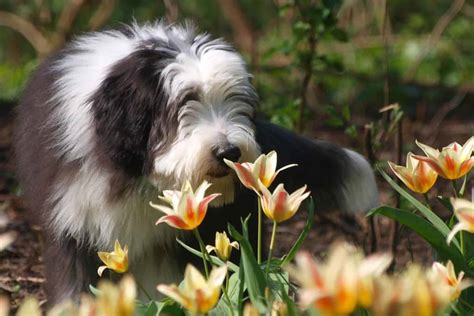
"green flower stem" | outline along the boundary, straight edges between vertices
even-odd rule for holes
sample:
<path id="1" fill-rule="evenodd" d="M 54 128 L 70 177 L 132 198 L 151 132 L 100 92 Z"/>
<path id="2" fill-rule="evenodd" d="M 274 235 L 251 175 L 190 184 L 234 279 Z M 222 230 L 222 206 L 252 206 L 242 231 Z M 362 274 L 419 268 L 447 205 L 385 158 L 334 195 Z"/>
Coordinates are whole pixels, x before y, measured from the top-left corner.
<path id="1" fill-rule="evenodd" d="M 269 253 L 267 262 L 266 271 L 266 277 L 268 277 L 270 265 L 270 262 L 272 257 L 274 246 L 275 237 L 277 228 L 277 223 L 275 220 L 273 223 L 273 227 L 272 232 L 270 245 L 269 249 Z"/>
<path id="2" fill-rule="evenodd" d="M 232 303 L 228 295 L 228 289 L 229 281 L 228 274 L 227 272 L 225 282 L 225 286 L 223 288 L 224 295 L 226 299 L 227 303 L 229 306 L 231 314 L 231 316 L 234 316 L 234 312 L 233 308 Z"/>
<path id="3" fill-rule="evenodd" d="M 203 255 L 203 257 L 202 258 L 205 272 L 206 280 L 209 278 L 209 274 L 208 269 L 206 257 L 207 257 L 207 252 L 199 232 L 197 228 L 196 227 L 193 231 L 194 234 L 199 243 L 201 252 Z"/>
<path id="4" fill-rule="evenodd" d="M 460 241 L 459 239 L 460 243 L 461 253 L 464 257 L 465 251 L 464 239 L 464 235 L 463 231 L 460 231 L 459 233 Z"/>
<path id="5" fill-rule="evenodd" d="M 456 185 L 456 181 L 455 180 L 451 180 L 452 188 L 453 186 L 454 195 L 457 199 L 458 198 L 458 194 Z"/>
<path id="6" fill-rule="evenodd" d="M 258 264 L 261 264 L 261 254 L 262 234 L 262 211 L 260 197 L 258 200 L 258 232 L 257 251 L 257 260 Z"/>
<path id="7" fill-rule="evenodd" d="M 136 283 L 139 288 L 145 295 L 148 299 L 148 300 L 152 301 L 153 300 L 149 294 L 137 279 L 136 282 Z"/>

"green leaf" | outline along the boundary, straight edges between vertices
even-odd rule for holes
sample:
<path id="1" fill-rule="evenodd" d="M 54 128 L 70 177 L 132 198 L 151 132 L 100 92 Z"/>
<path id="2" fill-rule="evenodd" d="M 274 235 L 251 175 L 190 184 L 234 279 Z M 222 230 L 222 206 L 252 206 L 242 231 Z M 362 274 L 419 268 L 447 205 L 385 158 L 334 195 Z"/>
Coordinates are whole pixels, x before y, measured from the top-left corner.
<path id="1" fill-rule="evenodd" d="M 295 303 L 288 295 L 285 291 L 282 291 L 281 294 L 282 301 L 286 303 L 288 310 L 287 309 L 288 314 L 286 315 L 291 316 L 296 316 L 300 315 L 297 307 Z"/>
<path id="2" fill-rule="evenodd" d="M 281 263 L 281 267 L 286 265 L 293 260 L 296 254 L 299 250 L 303 244 L 304 241 L 308 235 L 314 221 L 314 202 L 312 198 L 311 197 L 309 204 L 308 214 L 306 223 L 296 242 L 294 244 L 288 253 L 284 258 Z"/>
<path id="3" fill-rule="evenodd" d="M 428 221 L 432 223 L 437 230 L 445 237 L 447 237 L 450 231 L 448 226 L 433 212 L 402 188 L 394 181 L 379 167 L 376 167 L 380 173 L 389 184 L 400 194 L 416 208 Z M 453 239 L 453 242 L 459 251 L 460 249 L 459 242 L 455 239 Z"/>
<path id="4" fill-rule="evenodd" d="M 453 246 L 448 246 L 446 242 L 446 237 L 438 230 L 426 220 L 418 215 L 407 211 L 386 206 L 380 207 L 370 211 L 370 215 L 382 215 L 388 217 L 413 230 L 422 238 L 432 245 L 432 246 L 443 259 L 450 259 L 458 269 L 468 272 L 469 270 L 467 265 L 458 249 Z"/>
<path id="5" fill-rule="evenodd" d="M 201 258 L 203 257 L 203 255 L 200 251 L 193 248 L 187 245 L 182 241 L 177 238 L 176 241 L 184 248 L 193 254 Z M 239 267 L 233 263 L 229 261 L 228 260 L 227 265 L 229 270 L 233 272 L 237 272 L 239 269 Z M 211 259 L 212 259 L 213 263 L 217 263 L 220 266 L 224 265 L 225 263 L 216 256 L 210 255 Z"/>
<path id="6" fill-rule="evenodd" d="M 345 121 L 350 121 L 351 117 L 351 115 L 350 108 L 348 104 L 347 104 L 342 107 L 342 115 Z"/>
<path id="7" fill-rule="evenodd" d="M 242 227 L 243 231 L 241 235 L 232 225 L 228 224 L 228 229 L 232 237 L 240 243 L 241 251 L 241 264 L 240 269 L 244 269 L 244 279 L 250 299 L 255 308 L 257 308 L 262 314 L 266 309 L 265 291 L 266 285 L 265 278 L 263 272 L 258 264 L 247 236 L 248 236 L 247 223 L 248 218 L 244 221 L 242 221 Z"/>

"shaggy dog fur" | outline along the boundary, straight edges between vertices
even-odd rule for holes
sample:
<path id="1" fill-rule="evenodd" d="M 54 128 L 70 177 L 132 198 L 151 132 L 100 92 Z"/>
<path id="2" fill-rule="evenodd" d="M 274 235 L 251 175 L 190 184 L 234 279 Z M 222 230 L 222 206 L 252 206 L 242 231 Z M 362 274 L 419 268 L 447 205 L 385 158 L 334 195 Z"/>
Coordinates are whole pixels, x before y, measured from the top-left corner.
<path id="1" fill-rule="evenodd" d="M 46 238 L 45 262 L 49 300 L 53 304 L 67 298 L 75 298 L 97 280 L 98 250 L 111 250 L 116 239 L 130 248 L 130 269 L 150 293 L 156 293 L 155 287 L 158 282 L 179 282 L 186 261 L 193 260 L 174 242 L 177 235 L 186 240 L 188 235 L 165 225 L 153 226 L 160 214 L 148 205 L 165 189 L 179 189 L 187 179 L 195 186 L 206 180 L 214 183 L 208 192 L 222 192 L 222 197 L 214 203 L 200 229 L 208 243 L 212 243 L 215 232 L 225 230 L 228 221 L 238 226 L 240 219 L 256 208 L 254 194 L 244 189 L 223 162 L 224 158 L 236 161 L 252 161 L 262 152 L 277 151 L 280 166 L 295 162 L 300 166 L 283 172 L 276 182 L 284 182 L 289 191 L 308 183 L 319 210 L 337 209 L 348 211 L 367 210 L 377 204 L 377 192 L 371 169 L 365 160 L 354 152 L 323 142 L 315 142 L 297 136 L 274 125 L 256 120 L 254 111 L 258 101 L 243 59 L 233 48 L 220 39 L 212 39 L 206 34 L 197 35 L 191 26 L 169 26 L 159 23 L 141 26 L 135 25 L 118 30 L 93 33 L 79 37 L 64 49 L 46 60 L 31 78 L 19 107 L 15 140 L 18 174 L 30 215 L 42 225 Z"/>

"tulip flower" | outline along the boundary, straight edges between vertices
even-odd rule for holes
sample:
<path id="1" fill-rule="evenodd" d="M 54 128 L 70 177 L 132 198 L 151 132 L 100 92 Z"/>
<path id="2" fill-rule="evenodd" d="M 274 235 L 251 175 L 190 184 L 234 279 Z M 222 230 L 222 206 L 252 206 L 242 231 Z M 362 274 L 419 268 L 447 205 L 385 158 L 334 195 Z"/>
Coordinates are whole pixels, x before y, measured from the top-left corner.
<path id="1" fill-rule="evenodd" d="M 348 315 L 354 311 L 358 305 L 367 308 L 374 302 L 376 293 L 374 283 L 382 274 L 391 262 L 391 255 L 377 254 L 366 258 L 353 247 L 346 244 L 338 244 L 329 251 L 328 259 L 324 262 L 315 261 L 308 253 L 301 253 L 296 256 L 296 266 L 290 266 L 286 268 L 290 274 L 301 286 L 299 293 L 300 301 L 303 306 L 313 306 L 323 315 Z"/>
<path id="2" fill-rule="evenodd" d="M 288 165 L 276 170 L 277 162 L 277 154 L 274 150 L 269 153 L 260 155 L 254 163 L 247 162 L 241 163 L 235 163 L 226 159 L 223 160 L 230 168 L 234 169 L 241 182 L 244 186 L 257 192 L 257 194 L 260 190 L 258 183 L 259 180 L 267 189 L 271 184 L 279 173 L 284 170 L 297 165 L 293 164 Z"/>
<path id="3" fill-rule="evenodd" d="M 286 303 L 280 300 L 274 300 L 271 307 L 271 316 L 287 316 L 288 314 L 288 307 Z"/>
<path id="4" fill-rule="evenodd" d="M 102 274 L 105 269 L 109 269 L 114 271 L 118 273 L 125 273 L 128 269 L 128 248 L 126 245 L 123 250 L 118 240 L 116 239 L 113 252 L 98 252 L 98 256 L 105 265 L 98 268 L 98 275 L 102 277 Z"/>
<path id="5" fill-rule="evenodd" d="M 230 239 L 229 239 L 224 231 L 223 233 L 216 232 L 215 241 L 215 246 L 207 245 L 206 249 L 209 254 L 213 250 L 221 260 L 225 262 L 229 260 L 232 251 L 232 247 L 239 250 L 239 246 L 238 242 L 234 241 L 235 242 L 230 242 Z"/>
<path id="6" fill-rule="evenodd" d="M 375 293 L 374 285 L 375 281 L 389 266 L 392 260 L 391 256 L 387 254 L 375 254 L 365 258 L 357 257 L 353 260 L 356 260 L 358 268 L 357 269 L 357 282 L 358 302 L 360 306 L 366 308 L 372 305 L 374 301 Z"/>
<path id="7" fill-rule="evenodd" d="M 18 310 L 16 314 L 18 316 L 41 316 L 42 314 L 41 310 L 40 305 L 37 299 L 33 297 L 27 297 L 23 303 L 21 305 Z"/>
<path id="8" fill-rule="evenodd" d="M 445 147 L 441 151 L 430 147 L 417 141 L 416 143 L 424 152 L 426 156 L 413 155 L 416 159 L 427 162 L 441 177 L 451 180 L 457 179 L 467 174 L 471 170 L 474 165 L 474 157 L 471 157 L 474 147 L 474 136 L 469 138 L 463 146 L 455 142 Z"/>
<path id="9" fill-rule="evenodd" d="M 454 226 L 452 230 L 449 234 L 447 238 L 448 245 L 454 237 L 458 232 L 464 230 L 474 234 L 474 203 L 464 199 L 456 199 L 452 198 L 451 203 L 453 207 L 455 215 L 459 222 Z"/>
<path id="10" fill-rule="evenodd" d="M 430 166 L 427 162 L 421 160 L 415 159 L 413 154 L 411 152 L 407 154 L 406 163 L 406 167 L 400 166 L 393 163 L 389 161 L 389 166 L 398 178 L 411 190 L 418 193 L 426 193 L 433 186 L 436 181 L 437 177 L 437 173 Z"/>
<path id="11" fill-rule="evenodd" d="M 273 194 L 259 181 L 259 186 L 262 194 L 261 199 L 262 208 L 266 216 L 273 221 L 279 223 L 292 217 L 298 209 L 302 201 L 309 196 L 310 192 L 306 192 L 306 185 L 294 192 L 290 195 L 284 188 L 284 184 L 279 184 L 274 191 Z"/>
<path id="12" fill-rule="evenodd" d="M 164 222 L 173 227 L 184 230 L 192 230 L 198 227 L 202 222 L 206 214 L 209 203 L 221 194 L 213 194 L 206 196 L 204 195 L 206 190 L 212 185 L 205 180 L 194 192 L 188 180 L 181 191 L 175 191 L 167 190 L 163 192 L 163 196 L 158 197 L 172 207 L 150 203 L 152 207 L 166 214 L 166 216 L 162 216 L 156 223 L 156 225 Z"/>
<path id="13" fill-rule="evenodd" d="M 115 285 L 109 282 L 101 282 L 98 287 L 99 293 L 97 296 L 96 307 L 99 315 L 110 315 L 133 316 L 135 310 L 136 288 L 134 280 L 131 276 L 125 276 L 120 282 L 118 286 Z"/>
<path id="14" fill-rule="evenodd" d="M 474 284 L 471 281 L 463 280 L 464 272 L 462 271 L 459 272 L 458 276 L 456 276 L 453 263 L 449 260 L 446 266 L 438 262 L 434 262 L 432 266 L 433 270 L 449 288 L 451 301 L 455 300 L 459 297 L 461 292 L 466 288 Z"/>
<path id="15" fill-rule="evenodd" d="M 222 266 L 212 270 L 208 280 L 206 281 L 202 274 L 192 265 L 188 264 L 185 270 L 185 274 L 182 288 L 178 288 L 175 284 L 169 285 L 160 284 L 157 288 L 159 291 L 177 302 L 193 314 L 206 313 L 216 305 L 220 297 L 221 287 L 227 272 L 227 266 Z"/>

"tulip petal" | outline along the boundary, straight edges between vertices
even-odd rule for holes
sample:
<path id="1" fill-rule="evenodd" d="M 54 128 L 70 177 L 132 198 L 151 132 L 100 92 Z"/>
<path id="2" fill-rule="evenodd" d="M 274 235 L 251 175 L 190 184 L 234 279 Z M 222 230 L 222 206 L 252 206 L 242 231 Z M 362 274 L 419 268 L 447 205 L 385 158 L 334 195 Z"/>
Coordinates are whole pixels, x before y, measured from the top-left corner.
<path id="1" fill-rule="evenodd" d="M 440 152 L 439 151 L 439 150 L 433 148 L 420 142 L 417 140 L 415 140 L 415 142 L 418 146 L 428 157 L 436 160 L 438 157 Z"/>
<path id="2" fill-rule="evenodd" d="M 225 163 L 233 169 L 235 170 L 238 177 L 242 184 L 246 187 L 253 190 L 257 189 L 257 185 L 255 177 L 251 171 L 247 168 L 242 165 L 244 164 L 237 163 L 233 163 L 225 159 L 224 158 Z"/>
<path id="3" fill-rule="evenodd" d="M 175 215 L 169 215 L 165 216 L 161 216 L 163 217 L 159 218 L 158 221 L 154 224 L 157 225 L 161 223 L 166 223 L 171 226 L 180 229 L 187 230 L 191 230 L 195 228 L 195 227 L 190 228 L 187 223 L 182 220 L 179 216 Z"/>
<path id="4" fill-rule="evenodd" d="M 462 147 L 462 149 L 460 155 L 460 159 L 463 161 L 470 158 L 474 149 L 474 136 L 473 136 L 469 138 Z"/>
<path id="5" fill-rule="evenodd" d="M 222 265 L 221 267 L 213 269 L 210 274 L 207 282 L 208 286 L 213 287 L 220 287 L 224 281 L 227 273 L 227 267 L 226 265 Z"/>
<path id="6" fill-rule="evenodd" d="M 98 269 L 97 274 L 98 272 L 99 277 L 102 277 L 102 275 L 105 269 L 106 270 L 108 267 L 104 265 L 105 266 L 100 266 Z"/>
<path id="7" fill-rule="evenodd" d="M 174 213 L 173 209 L 170 208 L 166 206 L 158 204 L 155 204 L 151 202 L 149 202 L 149 205 L 153 208 L 158 210 L 168 215 L 170 215 Z"/>
<path id="8" fill-rule="evenodd" d="M 466 226 L 464 223 L 460 222 L 455 225 L 454 226 L 449 234 L 448 233 L 447 240 L 447 241 L 448 246 L 454 237 L 459 231 L 466 230 L 467 227 Z"/>
<path id="9" fill-rule="evenodd" d="M 181 294 L 177 286 L 175 285 L 167 285 L 161 284 L 157 286 L 157 290 L 180 304 L 186 308 L 190 308 L 192 304 L 191 304 L 190 300 Z"/>
<path id="10" fill-rule="evenodd" d="M 446 175 L 445 171 L 442 167 L 438 162 L 438 160 L 423 156 L 415 155 L 413 157 L 419 160 L 424 161 L 429 164 L 430 167 L 441 176 L 444 178 L 449 179 L 447 173 Z"/>

